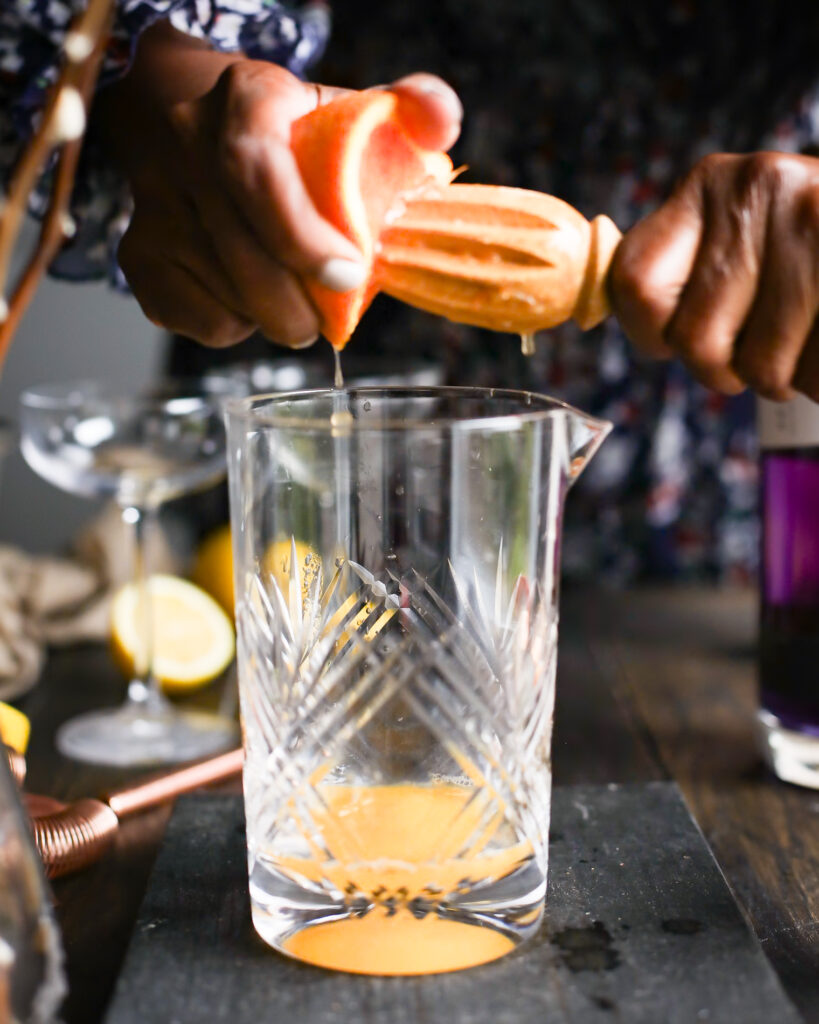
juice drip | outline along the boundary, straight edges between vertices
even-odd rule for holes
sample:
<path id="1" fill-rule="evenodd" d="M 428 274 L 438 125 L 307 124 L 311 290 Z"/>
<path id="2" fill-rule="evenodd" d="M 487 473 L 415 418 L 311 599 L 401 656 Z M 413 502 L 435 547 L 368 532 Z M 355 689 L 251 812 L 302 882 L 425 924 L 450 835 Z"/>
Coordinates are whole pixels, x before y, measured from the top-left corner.
<path id="1" fill-rule="evenodd" d="M 530 357 L 535 354 L 535 336 L 534 332 L 528 332 L 524 333 L 521 333 L 521 351 L 524 356 Z"/>
<path id="2" fill-rule="evenodd" d="M 343 394 L 338 394 L 333 397 L 333 411 L 330 416 L 331 432 L 334 438 L 349 436 L 353 422 L 353 417 L 349 407 L 349 397 Z M 335 371 L 334 378 L 334 391 L 341 392 L 344 388 L 344 379 L 341 365 L 340 350 L 334 348 Z"/>
<path id="3" fill-rule="evenodd" d="M 331 431 L 331 436 L 335 438 L 345 437 L 349 437 L 354 420 L 351 412 L 347 409 L 340 409 L 331 413 L 330 419 Z"/>

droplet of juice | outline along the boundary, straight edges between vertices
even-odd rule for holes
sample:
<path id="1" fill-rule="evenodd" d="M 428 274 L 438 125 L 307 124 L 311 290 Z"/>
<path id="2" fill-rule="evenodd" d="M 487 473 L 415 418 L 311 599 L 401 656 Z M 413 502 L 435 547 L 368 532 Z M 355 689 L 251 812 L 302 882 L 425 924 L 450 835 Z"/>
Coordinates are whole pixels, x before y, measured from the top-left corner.
<path id="1" fill-rule="evenodd" d="M 340 354 L 340 350 L 334 349 L 335 370 L 334 379 L 334 387 L 339 390 L 344 388 L 344 379 L 342 371 Z"/>
<path id="2" fill-rule="evenodd" d="M 521 351 L 524 356 L 530 357 L 535 354 L 535 336 L 534 332 L 528 332 L 524 333 L 521 333 Z"/>
<path id="3" fill-rule="evenodd" d="M 353 421 L 352 413 L 347 409 L 334 411 L 330 416 L 331 436 L 338 437 L 349 435 L 352 429 Z"/>

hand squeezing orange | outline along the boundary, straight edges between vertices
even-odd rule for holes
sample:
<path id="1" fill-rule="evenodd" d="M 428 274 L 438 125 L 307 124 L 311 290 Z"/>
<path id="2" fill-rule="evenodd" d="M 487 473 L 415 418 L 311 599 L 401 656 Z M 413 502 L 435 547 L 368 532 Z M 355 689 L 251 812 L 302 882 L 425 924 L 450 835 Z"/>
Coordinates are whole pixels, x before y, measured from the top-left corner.
<path id="1" fill-rule="evenodd" d="M 586 330 L 610 313 L 604 281 L 621 233 L 605 215 L 589 222 L 571 206 L 552 196 L 521 189 L 494 186 L 453 184 L 452 163 L 443 152 L 420 149 L 401 125 L 396 96 L 383 90 L 349 94 L 304 116 L 292 126 L 291 146 L 310 194 L 321 213 L 359 247 L 369 272 L 363 286 L 340 295 L 312 281 L 305 284 L 322 318 L 322 331 L 335 348 L 342 349 L 375 295 L 381 290 L 407 303 L 458 322 L 526 335 L 573 318 Z"/>
<path id="2" fill-rule="evenodd" d="M 306 185 L 320 213 L 351 240 L 359 248 L 370 273 L 362 287 L 346 293 L 333 292 L 314 281 L 305 284 L 322 317 L 322 331 L 335 348 L 342 348 L 380 288 L 375 271 L 378 237 L 403 196 L 410 196 L 414 190 L 446 185 L 452 178 L 452 161 L 442 152 L 421 149 L 403 128 L 397 114 L 398 98 L 389 91 L 373 90 L 351 94 L 320 107 L 293 123 L 291 145 Z"/>

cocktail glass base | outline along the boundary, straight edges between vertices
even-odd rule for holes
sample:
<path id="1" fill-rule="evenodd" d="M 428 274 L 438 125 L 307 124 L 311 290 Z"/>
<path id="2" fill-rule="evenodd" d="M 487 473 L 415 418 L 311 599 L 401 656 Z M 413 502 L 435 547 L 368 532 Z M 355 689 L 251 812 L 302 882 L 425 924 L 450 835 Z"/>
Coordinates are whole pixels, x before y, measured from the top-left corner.
<path id="1" fill-rule="evenodd" d="M 768 765 L 778 777 L 784 781 L 804 787 L 819 789 L 819 736 L 801 732 L 788 728 L 775 715 L 763 709 L 758 712 L 758 732 L 761 751 Z"/>
<path id="2" fill-rule="evenodd" d="M 90 712 L 71 719 L 57 730 L 56 745 L 63 755 L 83 762 L 122 767 L 134 767 L 181 762 L 202 758 L 229 748 L 238 741 L 238 729 L 235 723 L 218 715 L 199 711 L 182 711 L 161 709 L 157 714 L 138 707 L 127 705 L 117 709 Z"/>

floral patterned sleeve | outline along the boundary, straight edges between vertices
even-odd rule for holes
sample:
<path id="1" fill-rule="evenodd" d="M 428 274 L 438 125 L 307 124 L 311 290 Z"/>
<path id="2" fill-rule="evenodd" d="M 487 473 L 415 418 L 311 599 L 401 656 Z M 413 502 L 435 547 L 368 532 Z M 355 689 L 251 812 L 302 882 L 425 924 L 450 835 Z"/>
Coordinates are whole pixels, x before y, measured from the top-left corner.
<path id="1" fill-rule="evenodd" d="M 321 56 L 330 32 L 329 8 L 322 2 L 308 3 L 294 10 L 272 0 L 116 0 L 115 20 L 100 79 L 101 86 L 126 72 L 140 34 L 158 20 L 166 19 L 179 31 L 209 41 L 215 49 L 279 63 L 300 76 Z M 76 0 L 0 0 L 0 173 L 6 182 L 18 155 L 36 124 L 47 90 L 57 76 L 63 39 L 78 6 Z M 71 205 L 78 231 L 52 264 L 51 273 L 68 279 L 90 279 L 108 276 L 117 284 L 124 285 L 114 254 L 130 217 L 130 200 L 124 183 L 107 163 L 91 138 L 85 145 Z M 48 196 L 47 177 L 31 197 L 30 210 L 36 216 L 43 214 Z"/>

